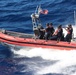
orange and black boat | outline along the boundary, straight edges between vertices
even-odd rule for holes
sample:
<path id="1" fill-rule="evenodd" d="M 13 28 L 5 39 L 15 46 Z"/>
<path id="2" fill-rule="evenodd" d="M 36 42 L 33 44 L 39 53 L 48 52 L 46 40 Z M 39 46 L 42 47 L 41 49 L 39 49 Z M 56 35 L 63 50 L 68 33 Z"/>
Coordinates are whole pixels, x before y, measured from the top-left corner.
<path id="1" fill-rule="evenodd" d="M 51 48 L 55 49 L 66 50 L 75 50 L 76 48 L 76 43 L 74 42 L 69 43 L 67 42 L 61 42 L 63 41 L 57 42 L 58 41 L 49 40 L 45 41 L 47 40 L 34 39 L 34 35 L 32 34 L 27 34 L 21 33 L 10 31 L 4 30 L 0 30 L 0 42 L 7 44 L 15 45 L 20 46 L 31 47 L 35 47 L 48 48 L 53 49 Z"/>

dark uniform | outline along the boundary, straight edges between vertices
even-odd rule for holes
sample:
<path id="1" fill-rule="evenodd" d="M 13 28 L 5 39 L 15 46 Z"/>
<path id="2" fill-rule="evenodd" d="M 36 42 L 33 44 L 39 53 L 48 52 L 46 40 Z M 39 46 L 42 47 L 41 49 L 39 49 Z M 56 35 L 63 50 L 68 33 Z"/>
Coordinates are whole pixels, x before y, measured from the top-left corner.
<path id="1" fill-rule="evenodd" d="M 70 42 L 71 42 L 72 37 L 73 29 L 71 25 L 69 25 L 67 29 L 67 34 L 65 38 L 65 41 Z"/>
<path id="2" fill-rule="evenodd" d="M 54 34 L 52 38 L 51 36 L 51 40 L 62 40 L 63 34 L 63 30 L 60 24 L 58 27 L 58 28 Z"/>
<path id="3" fill-rule="evenodd" d="M 51 30 L 49 26 L 49 23 L 47 23 L 46 26 L 47 26 L 45 30 L 45 39 L 48 40 L 50 36 L 51 32 L 49 31 Z"/>
<path id="4" fill-rule="evenodd" d="M 55 30 L 52 23 L 49 24 L 50 30 L 51 36 L 52 36 Z"/>
<path id="5" fill-rule="evenodd" d="M 64 41 L 63 29 L 61 28 L 58 33 L 57 36 L 57 37 L 60 41 Z"/>
<path id="6" fill-rule="evenodd" d="M 50 31 L 50 27 L 49 27 L 44 30 L 46 30 L 45 35 L 45 39 L 48 40 L 50 36 L 51 32 Z"/>
<path id="7" fill-rule="evenodd" d="M 42 30 L 45 29 L 41 26 L 39 29 L 39 39 L 44 39 L 44 35 L 46 33 Z"/>

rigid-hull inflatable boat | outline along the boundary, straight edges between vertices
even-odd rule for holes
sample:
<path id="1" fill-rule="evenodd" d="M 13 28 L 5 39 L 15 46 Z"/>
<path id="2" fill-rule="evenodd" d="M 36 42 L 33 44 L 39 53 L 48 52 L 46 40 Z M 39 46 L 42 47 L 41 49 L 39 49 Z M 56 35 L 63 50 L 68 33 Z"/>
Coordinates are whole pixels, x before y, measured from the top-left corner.
<path id="1" fill-rule="evenodd" d="M 49 40 L 45 40 L 41 39 L 43 40 L 39 39 L 35 39 L 33 34 L 27 34 L 21 33 L 10 31 L 4 30 L 0 30 L 0 42 L 8 44 L 20 46 L 31 47 L 35 47 L 48 48 L 53 49 L 66 50 L 75 50 L 76 48 L 76 43 L 74 42 L 70 42 L 72 43 L 60 41 L 59 42 L 57 41 Z"/>

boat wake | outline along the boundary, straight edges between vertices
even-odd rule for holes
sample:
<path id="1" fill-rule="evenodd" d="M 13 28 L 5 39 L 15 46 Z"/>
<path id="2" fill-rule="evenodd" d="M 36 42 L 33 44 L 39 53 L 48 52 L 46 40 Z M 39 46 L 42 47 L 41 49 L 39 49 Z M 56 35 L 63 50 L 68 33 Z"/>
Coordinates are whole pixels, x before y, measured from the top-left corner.
<path id="1" fill-rule="evenodd" d="M 49 61 L 44 64 L 41 64 L 44 66 L 39 67 L 41 66 L 34 65 L 34 67 L 33 68 L 37 66 L 38 67 L 36 73 L 36 75 L 40 75 L 52 73 L 53 75 L 53 73 L 57 74 L 70 75 L 74 75 L 76 72 L 76 59 L 75 61 L 76 57 L 76 50 L 72 50 L 68 51 L 64 50 L 60 51 L 62 50 L 49 49 L 35 48 L 30 48 L 29 50 L 25 49 L 20 49 L 19 51 L 15 51 L 14 49 L 14 53 L 18 55 L 18 56 L 31 58 L 38 57 L 42 58 L 42 60 Z M 47 63 L 50 63 L 48 66 Z M 35 64 L 37 63 L 33 61 Z M 43 61 L 38 61 L 41 62 Z M 52 63 L 53 62 L 55 63 Z"/>
<path id="2" fill-rule="evenodd" d="M 76 75 L 76 50 L 68 50 L 70 51 L 66 50 L 62 50 L 52 49 L 38 48 L 22 48 L 19 50 L 14 50 L 16 49 L 11 50 L 18 56 L 15 56 L 15 58 L 21 58 L 19 57 L 23 58 L 21 57 L 26 58 L 24 57 L 30 58 L 27 62 L 27 60 L 23 62 L 24 61 L 22 61 L 17 64 L 27 64 L 28 65 L 28 69 L 27 70 L 32 71 L 34 71 L 34 74 L 32 75 Z M 26 69 L 22 71 L 23 72 L 25 72 L 26 71 Z M 74 28 L 76 28 L 75 26 Z M 33 70 L 32 68 L 33 66 Z M 75 32 L 75 29 L 74 30 Z M 40 58 L 42 59 L 39 59 Z"/>

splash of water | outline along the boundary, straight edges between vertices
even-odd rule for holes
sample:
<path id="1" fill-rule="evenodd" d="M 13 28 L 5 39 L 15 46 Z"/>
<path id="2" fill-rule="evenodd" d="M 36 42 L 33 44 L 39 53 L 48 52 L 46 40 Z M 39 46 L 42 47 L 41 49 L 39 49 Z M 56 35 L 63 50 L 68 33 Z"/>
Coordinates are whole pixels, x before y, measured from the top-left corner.
<path id="1" fill-rule="evenodd" d="M 15 54 L 18 54 L 20 56 L 25 57 L 25 56 L 30 58 L 35 57 L 40 57 L 45 60 L 49 60 L 51 64 L 51 61 L 56 61 L 57 59 L 58 62 L 52 65 L 46 67 L 45 65 L 43 68 L 39 68 L 38 72 L 37 70 L 37 75 L 40 75 L 50 73 L 62 73 L 66 75 L 75 75 L 76 73 L 75 68 L 73 68 L 73 65 L 76 65 L 76 59 L 75 61 L 76 57 L 76 50 L 69 50 L 71 51 L 63 50 L 50 49 L 36 48 L 25 48 L 27 49 L 24 48 L 17 51 L 15 50 L 13 50 Z M 76 27 L 74 27 L 74 33 L 76 28 Z M 75 72 L 72 72 L 73 69 Z M 74 36 L 76 36 L 75 33 Z M 72 68 L 69 68 L 70 67 Z"/>
<path id="2" fill-rule="evenodd" d="M 48 49 L 37 48 L 33 48 L 29 50 L 21 49 L 19 51 L 15 51 L 15 53 L 25 57 L 26 56 L 30 58 L 34 57 L 38 57 L 39 56 L 45 60 L 53 61 L 51 60 L 55 61 L 53 60 L 58 60 L 58 62 L 50 66 L 45 67 L 44 65 L 44 69 L 41 68 L 37 73 L 37 74 L 41 74 L 54 73 L 65 73 L 66 74 L 67 73 L 64 69 L 70 66 L 75 65 L 76 65 L 76 59 L 75 61 L 76 57 L 76 50 L 67 51 L 65 50 L 61 51 L 63 50 Z M 50 63 L 51 63 L 51 62 L 50 61 Z M 63 70 L 64 70 L 64 71 L 63 72 Z"/>

